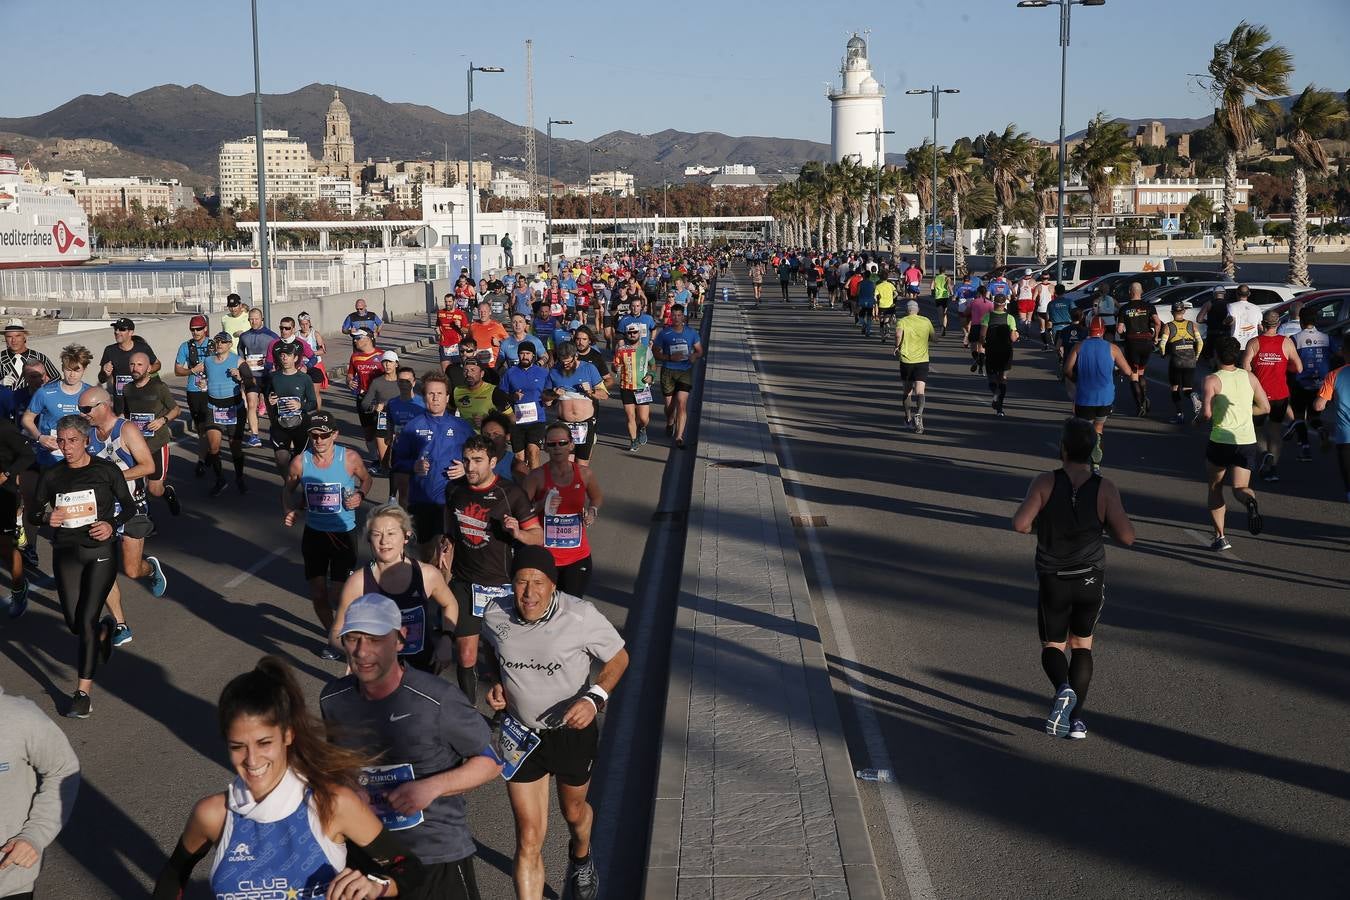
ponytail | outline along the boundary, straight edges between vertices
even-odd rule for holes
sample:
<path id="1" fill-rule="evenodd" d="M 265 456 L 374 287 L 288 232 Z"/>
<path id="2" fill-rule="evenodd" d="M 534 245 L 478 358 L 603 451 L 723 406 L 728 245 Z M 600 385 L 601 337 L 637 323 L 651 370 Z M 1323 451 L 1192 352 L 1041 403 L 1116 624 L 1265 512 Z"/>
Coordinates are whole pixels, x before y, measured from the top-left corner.
<path id="1" fill-rule="evenodd" d="M 226 737 L 230 728 L 240 716 L 253 716 L 292 733 L 292 741 L 288 749 L 288 764 L 307 782 L 313 793 L 320 819 L 327 828 L 335 811 L 337 790 L 344 787 L 358 791 L 357 775 L 360 767 L 370 762 L 365 756 L 329 743 L 321 721 L 308 712 L 303 694 L 291 668 L 280 658 L 269 655 L 261 658 L 255 668 L 232 679 L 223 690 L 218 705 L 218 720 L 222 737 Z"/>

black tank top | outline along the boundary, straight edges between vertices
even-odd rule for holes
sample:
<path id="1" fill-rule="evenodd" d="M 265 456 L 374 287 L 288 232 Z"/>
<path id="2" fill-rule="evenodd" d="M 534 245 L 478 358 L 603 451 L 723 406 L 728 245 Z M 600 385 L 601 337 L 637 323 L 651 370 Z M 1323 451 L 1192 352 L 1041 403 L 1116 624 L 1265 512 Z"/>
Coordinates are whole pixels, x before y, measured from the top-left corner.
<path id="1" fill-rule="evenodd" d="M 426 592 L 420 563 L 405 559 L 413 569 L 408 588 L 396 594 L 383 589 L 374 572 L 374 563 L 367 565 L 364 575 L 364 593 L 374 593 L 389 597 L 397 604 L 403 615 L 403 624 L 407 630 L 407 637 L 404 648 L 399 653 L 405 663 L 419 670 L 433 672 L 435 667 L 437 642 L 441 631 L 440 610 Z"/>
<path id="2" fill-rule="evenodd" d="M 1063 468 L 1054 472 L 1054 484 L 1050 498 L 1037 517 L 1037 532 L 1038 540 L 1035 563 L 1038 572 L 1052 573 L 1088 568 L 1103 568 L 1105 556 L 1101 521 L 1096 510 L 1101 478 L 1094 474 L 1075 491 L 1068 475 Z"/>
<path id="3" fill-rule="evenodd" d="M 1214 298 L 1210 302 L 1210 307 L 1206 317 L 1207 330 L 1211 336 L 1229 335 L 1230 329 L 1227 320 L 1229 316 L 1228 310 L 1229 304 L 1227 299 Z"/>

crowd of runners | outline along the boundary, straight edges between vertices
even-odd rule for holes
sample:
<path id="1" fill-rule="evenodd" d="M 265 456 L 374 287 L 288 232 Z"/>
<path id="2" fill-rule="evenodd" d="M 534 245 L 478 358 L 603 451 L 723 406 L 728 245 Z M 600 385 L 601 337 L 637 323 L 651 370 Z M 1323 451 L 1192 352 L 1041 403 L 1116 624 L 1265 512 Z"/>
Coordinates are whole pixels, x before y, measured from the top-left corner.
<path id="1" fill-rule="evenodd" d="M 1337 339 L 1318 330 L 1314 310 L 1295 307 L 1286 315 L 1252 304 L 1246 284 L 1218 290 L 1192 316 L 1185 301 L 1173 303 L 1166 318 L 1145 300 L 1141 283 L 1130 283 L 1127 301 L 1119 304 L 1106 289 L 1088 290 L 1076 302 L 1050 268 L 1005 267 L 956 279 L 943 268 L 926 277 L 914 260 L 864 252 L 825 253 L 771 245 L 746 252 L 753 307 L 765 303 L 764 280 L 777 281 L 782 304 L 844 311 L 862 334 L 895 346 L 906 427 L 923 434 L 932 344 L 950 335 L 970 354 L 969 374 L 985 380 L 994 416 L 1004 418 L 1015 354 L 1031 346 L 1065 385 L 1067 413 L 1059 443 L 1062 468 L 1034 479 L 1012 521 L 1015 531 L 1037 534 L 1038 622 L 1043 668 L 1055 691 L 1045 730 L 1056 737 L 1087 738 L 1083 710 L 1093 670 L 1092 637 L 1105 598 L 1105 536 L 1129 546 L 1135 534 L 1116 485 L 1102 473 L 1105 428 L 1123 388 L 1129 392 L 1135 417 L 1150 416 L 1149 365 L 1156 360 L 1165 371 L 1172 406 L 1167 422 L 1207 429 L 1204 494 L 1215 553 L 1230 550 L 1224 485 L 1244 507 L 1247 531 L 1258 536 L 1265 524 L 1251 480 L 1278 483 L 1282 445 L 1295 440 L 1300 462 L 1313 459 L 1312 437 L 1338 461 L 1346 500 L 1350 502 L 1350 372 Z M 923 282 L 930 308 L 920 311 Z"/>
<path id="2" fill-rule="evenodd" d="M 520 899 L 545 895 L 543 850 L 552 782 L 570 834 L 567 885 L 577 899 L 598 896 L 587 794 L 600 734 L 596 720 L 629 664 L 622 637 L 586 596 L 593 571 L 589 529 L 604 508 L 603 465 L 597 454 L 599 404 L 615 401 L 625 413 L 621 449 L 641 455 L 651 427 L 663 427 L 673 453 L 685 448 L 689 397 L 704 344 L 694 324 L 729 261 L 725 253 L 686 249 L 578 259 L 474 282 L 463 273 L 445 298 L 429 334 L 440 362 L 423 366 L 381 345 L 385 324 L 361 299 L 327 343 L 305 313 L 280 319 L 274 332 L 234 294 L 217 322 L 198 314 L 169 358 L 185 402 L 158 377 L 164 364 L 128 319 L 119 319 L 96 367 L 92 350 L 73 342 L 54 361 L 29 345 L 22 321 L 8 322 L 0 378 L 0 551 L 10 568 L 9 619 L 25 615 L 29 587 L 54 588 L 76 647 L 77 679 L 64 715 L 90 717 L 96 671 L 134 637 L 118 588 L 130 578 L 160 597 L 171 591 L 169 577 L 146 545 L 190 503 L 212 504 L 231 488 L 265 511 L 278 501 L 256 472 L 276 467 L 283 525 L 294 528 L 323 658 L 348 667 L 315 697 L 306 697 L 288 663 L 270 655 L 226 685 L 218 703 L 219 725 L 236 778 L 229 789 L 198 801 L 155 887 L 155 897 L 179 897 L 197 863 L 209 855 L 211 887 L 218 896 L 247 896 L 264 884 L 286 896 L 476 898 L 474 843 L 464 795 L 503 777 L 517 828 L 513 878 Z M 19 836 L 0 849 L 0 895 L 30 891 L 41 851 L 71 811 L 49 792 L 63 789 L 54 768 L 38 773 L 32 820 L 0 814 L 0 829 Z M 168 479 L 172 429 L 179 419 L 203 489 L 187 501 Z M 364 447 L 339 443 L 335 394 L 355 406 Z M 388 479 L 388 503 L 368 503 L 376 479 Z"/>

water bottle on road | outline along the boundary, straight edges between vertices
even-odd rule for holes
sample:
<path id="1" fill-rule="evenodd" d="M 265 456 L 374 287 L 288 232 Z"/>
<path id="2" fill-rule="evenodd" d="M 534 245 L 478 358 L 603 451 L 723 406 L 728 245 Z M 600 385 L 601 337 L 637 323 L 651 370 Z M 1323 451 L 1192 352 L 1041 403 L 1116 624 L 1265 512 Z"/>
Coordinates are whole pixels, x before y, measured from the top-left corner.
<path id="1" fill-rule="evenodd" d="M 857 779 L 870 782 L 893 783 L 895 779 L 891 770 L 887 769 L 858 769 L 855 773 Z"/>

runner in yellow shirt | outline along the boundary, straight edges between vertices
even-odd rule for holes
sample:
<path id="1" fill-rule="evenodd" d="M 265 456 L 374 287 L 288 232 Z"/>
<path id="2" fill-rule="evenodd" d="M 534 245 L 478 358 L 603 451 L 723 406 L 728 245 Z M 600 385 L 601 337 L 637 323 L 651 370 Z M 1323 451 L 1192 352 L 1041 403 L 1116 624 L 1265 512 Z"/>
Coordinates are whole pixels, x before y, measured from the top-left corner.
<path id="1" fill-rule="evenodd" d="M 910 300 L 906 306 L 907 315 L 896 322 L 895 353 L 900 363 L 901 389 L 907 427 L 911 427 L 918 435 L 924 432 L 923 418 L 926 400 L 925 392 L 929 366 L 929 346 L 934 333 L 933 325 L 927 317 L 920 315 L 918 302 Z M 916 400 L 916 411 L 911 412 L 910 397 L 912 391 Z"/>
<path id="2" fill-rule="evenodd" d="M 895 314 L 895 303 L 897 292 L 896 285 L 890 280 L 886 271 L 882 270 L 880 274 L 880 279 L 875 288 L 875 294 L 877 305 L 877 315 L 879 323 L 879 330 L 882 342 L 886 341 L 888 327 L 894 332 Z"/>

